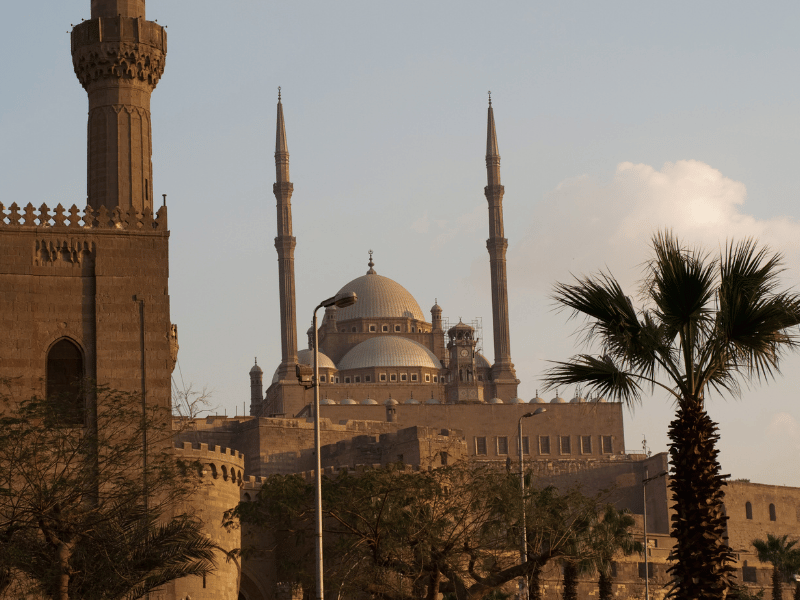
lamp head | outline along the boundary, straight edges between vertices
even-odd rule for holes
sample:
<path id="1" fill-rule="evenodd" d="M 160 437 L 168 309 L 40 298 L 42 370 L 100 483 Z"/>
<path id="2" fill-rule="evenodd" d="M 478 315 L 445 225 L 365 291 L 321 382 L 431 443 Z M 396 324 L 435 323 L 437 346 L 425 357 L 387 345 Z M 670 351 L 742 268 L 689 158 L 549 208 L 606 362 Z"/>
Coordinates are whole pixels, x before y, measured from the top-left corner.
<path id="1" fill-rule="evenodd" d="M 537 408 L 533 413 L 533 415 L 538 415 L 547 412 L 547 409 L 543 407 L 539 407 L 541 408 Z"/>
<path id="2" fill-rule="evenodd" d="M 343 292 L 334 296 L 334 305 L 338 308 L 342 308 L 350 306 L 357 302 L 357 297 L 356 293 L 352 292 Z"/>

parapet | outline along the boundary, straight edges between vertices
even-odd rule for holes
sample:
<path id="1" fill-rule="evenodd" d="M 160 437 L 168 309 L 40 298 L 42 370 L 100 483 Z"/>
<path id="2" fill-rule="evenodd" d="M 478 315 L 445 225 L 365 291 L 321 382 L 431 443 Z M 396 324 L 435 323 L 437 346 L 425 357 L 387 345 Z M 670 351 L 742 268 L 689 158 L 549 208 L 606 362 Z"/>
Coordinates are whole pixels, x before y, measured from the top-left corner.
<path id="1" fill-rule="evenodd" d="M 107 230 L 116 231 L 121 230 L 142 233 L 163 233 L 168 231 L 166 206 L 161 206 L 155 214 L 147 207 L 140 213 L 133 208 L 125 211 L 119 207 L 110 212 L 104 205 L 95 210 L 88 206 L 81 211 L 75 204 L 67 210 L 60 203 L 52 210 L 44 203 L 38 209 L 29 203 L 22 209 L 14 202 L 7 208 L 0 202 L 0 229 L 20 229 L 31 228 L 61 230 L 89 229 L 98 231 Z"/>
<path id="2" fill-rule="evenodd" d="M 230 448 L 223 448 L 215 445 L 211 450 L 207 443 L 193 444 L 191 442 L 175 443 L 175 454 L 179 457 L 198 463 L 200 470 L 199 475 L 203 477 L 210 474 L 213 480 L 222 477 L 223 481 L 229 481 L 240 486 L 243 482 L 244 457 L 242 453 Z"/>

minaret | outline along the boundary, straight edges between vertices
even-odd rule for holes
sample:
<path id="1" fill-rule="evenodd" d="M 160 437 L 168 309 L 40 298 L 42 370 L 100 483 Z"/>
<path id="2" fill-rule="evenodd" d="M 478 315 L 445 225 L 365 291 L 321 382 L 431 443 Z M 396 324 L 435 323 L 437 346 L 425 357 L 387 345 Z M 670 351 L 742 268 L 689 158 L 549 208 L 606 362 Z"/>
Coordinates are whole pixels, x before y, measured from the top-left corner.
<path id="1" fill-rule="evenodd" d="M 495 388 L 494 396 L 506 400 L 516 397 L 518 381 L 510 355 L 510 345 L 506 261 L 506 254 L 508 243 L 504 235 L 502 200 L 505 188 L 501 185 L 500 162 L 491 97 L 489 93 L 486 163 L 488 184 L 485 189 L 489 212 L 489 237 L 487 247 L 490 257 L 493 318 L 494 348 L 495 361 L 492 370 L 492 383 Z"/>
<path id="2" fill-rule="evenodd" d="M 145 20 L 145 0 L 91 0 L 91 19 L 74 26 L 70 37 L 74 70 L 81 84 L 88 91 L 89 107 L 88 115 L 87 184 L 88 204 L 96 210 L 103 206 L 110 212 L 118 206 L 125 212 L 132 208 L 141 213 L 146 209 L 153 211 L 152 145 L 150 97 L 164 71 L 167 42 L 166 32 L 161 25 Z"/>
<path id="3" fill-rule="evenodd" d="M 295 298 L 294 252 L 296 240 L 292 235 L 291 198 L 294 185 L 290 182 L 289 157 L 281 97 L 279 88 L 277 111 L 276 145 L 275 149 L 276 183 L 272 186 L 277 203 L 277 235 L 275 245 L 278 254 L 279 272 L 279 284 L 281 323 L 281 340 L 282 358 L 279 370 L 279 380 L 290 379 L 296 384 L 295 366 L 297 362 L 297 336 Z"/>
<path id="4" fill-rule="evenodd" d="M 250 415 L 261 416 L 263 400 L 264 400 L 263 389 L 263 371 L 257 364 L 257 358 L 254 365 L 249 372 L 251 384 L 251 400 Z"/>

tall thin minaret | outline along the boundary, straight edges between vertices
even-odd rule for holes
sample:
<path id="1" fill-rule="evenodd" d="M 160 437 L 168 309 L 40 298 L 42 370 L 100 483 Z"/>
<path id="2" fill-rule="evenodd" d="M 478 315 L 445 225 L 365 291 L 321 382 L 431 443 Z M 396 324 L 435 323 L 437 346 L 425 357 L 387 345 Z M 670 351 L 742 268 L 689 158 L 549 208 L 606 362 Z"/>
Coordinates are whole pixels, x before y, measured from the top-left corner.
<path id="1" fill-rule="evenodd" d="M 492 384 L 495 389 L 494 396 L 506 400 L 516 397 L 518 382 L 510 354 L 510 344 L 506 260 L 507 240 L 504 235 L 502 199 L 504 194 L 504 188 L 501 184 L 500 163 L 491 97 L 489 93 L 486 163 L 488 184 L 485 189 L 489 212 L 489 237 L 487 247 L 490 257 L 495 362 L 492 368 Z"/>
<path id="2" fill-rule="evenodd" d="M 74 70 L 81 84 L 88 93 L 89 107 L 88 115 L 87 182 L 88 203 L 95 211 L 104 205 L 110 212 L 118 206 L 125 211 L 132 208 L 140 213 L 147 209 L 153 211 L 152 143 L 150 97 L 164 71 L 167 42 L 166 31 L 161 25 L 145 20 L 145 0 L 91 0 L 91 19 L 74 26 L 71 36 L 71 46 Z"/>
<path id="3" fill-rule="evenodd" d="M 295 298 L 294 252 L 296 241 L 292 234 L 291 198 L 294 185 L 290 182 L 289 157 L 281 97 L 279 88 L 275 155 L 276 181 L 272 187 L 277 203 L 277 236 L 275 240 L 275 246 L 278 254 L 282 360 L 279 369 L 279 379 L 290 379 L 296 383 L 295 365 L 297 364 L 297 336 Z"/>

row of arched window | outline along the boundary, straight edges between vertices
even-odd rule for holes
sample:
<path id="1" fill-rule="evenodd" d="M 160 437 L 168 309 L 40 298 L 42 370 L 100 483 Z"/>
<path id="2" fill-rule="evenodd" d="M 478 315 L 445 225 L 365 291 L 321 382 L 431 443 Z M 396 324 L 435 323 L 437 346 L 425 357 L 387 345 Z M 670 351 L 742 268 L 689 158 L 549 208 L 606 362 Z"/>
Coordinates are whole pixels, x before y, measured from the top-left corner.
<path id="1" fill-rule="evenodd" d="M 745 505 L 745 513 L 746 519 L 751 520 L 753 519 L 753 510 L 751 502 L 747 501 Z M 770 521 L 777 521 L 776 509 L 774 504 L 770 503 L 768 508 Z"/>

